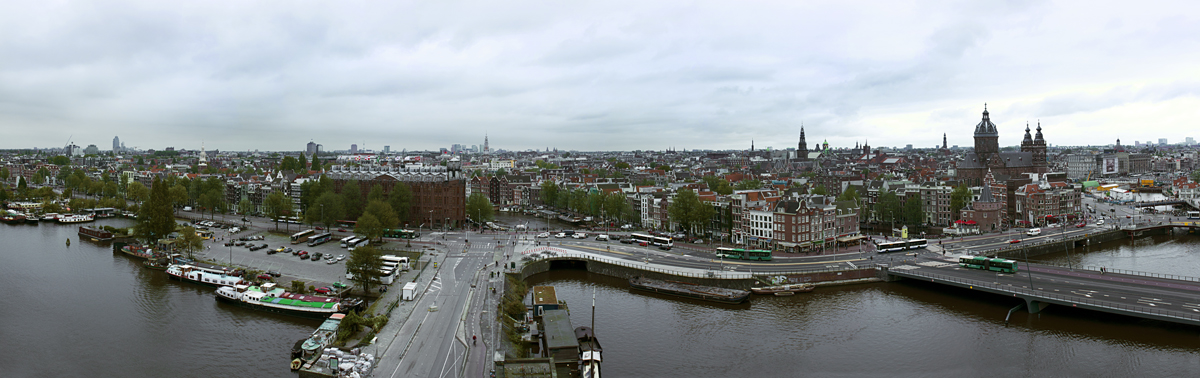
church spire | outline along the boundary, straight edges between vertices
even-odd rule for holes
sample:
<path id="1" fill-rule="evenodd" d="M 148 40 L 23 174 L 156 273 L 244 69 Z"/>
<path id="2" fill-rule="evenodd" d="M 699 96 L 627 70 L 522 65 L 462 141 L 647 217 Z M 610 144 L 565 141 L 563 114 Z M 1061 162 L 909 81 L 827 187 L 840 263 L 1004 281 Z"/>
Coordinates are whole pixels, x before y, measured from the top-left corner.
<path id="1" fill-rule="evenodd" d="M 946 133 L 944 133 L 943 136 L 943 142 L 942 149 L 948 149 L 947 138 Z"/>

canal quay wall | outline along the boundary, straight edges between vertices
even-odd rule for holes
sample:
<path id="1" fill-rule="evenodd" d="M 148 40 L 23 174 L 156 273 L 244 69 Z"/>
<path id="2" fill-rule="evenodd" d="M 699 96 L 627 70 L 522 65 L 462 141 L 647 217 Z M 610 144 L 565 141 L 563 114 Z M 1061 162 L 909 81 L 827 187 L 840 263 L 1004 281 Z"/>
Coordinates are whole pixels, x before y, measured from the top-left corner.
<path id="1" fill-rule="evenodd" d="M 635 262 L 623 263 L 613 263 L 580 256 L 565 256 L 545 258 L 527 262 L 514 272 L 520 279 L 525 280 L 534 275 L 560 269 L 576 269 L 623 279 L 639 277 L 682 282 L 708 286 L 747 290 L 752 287 L 776 284 L 811 283 L 819 286 L 874 282 L 879 281 L 876 267 L 852 269 L 826 270 L 803 272 L 756 273 L 732 272 L 715 272 L 674 269 L 662 266 Z"/>

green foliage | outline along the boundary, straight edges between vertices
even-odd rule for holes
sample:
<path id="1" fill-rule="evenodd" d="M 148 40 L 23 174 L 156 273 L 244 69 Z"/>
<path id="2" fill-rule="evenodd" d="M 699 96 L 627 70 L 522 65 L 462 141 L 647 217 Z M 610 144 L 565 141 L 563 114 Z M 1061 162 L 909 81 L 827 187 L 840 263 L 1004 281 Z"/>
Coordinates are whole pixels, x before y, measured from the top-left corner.
<path id="1" fill-rule="evenodd" d="M 550 180 L 542 181 L 540 195 L 541 199 L 544 203 L 548 205 L 552 205 L 556 204 L 559 194 L 559 188 L 557 184 Z"/>
<path id="2" fill-rule="evenodd" d="M 368 213 L 365 213 L 357 219 L 355 233 L 365 236 L 370 240 L 377 240 L 383 235 L 385 228 L 381 222 L 372 214 Z"/>
<path id="3" fill-rule="evenodd" d="M 196 230 L 192 227 L 185 227 L 180 231 L 181 235 L 175 242 L 175 247 L 179 250 L 184 252 L 191 258 L 194 253 L 203 249 L 204 245 L 203 246 L 204 241 L 201 237 L 197 235 Z"/>
<path id="4" fill-rule="evenodd" d="M 354 277 L 352 281 L 366 292 L 370 292 L 372 287 L 378 283 L 379 272 L 382 267 L 382 263 L 380 259 L 382 253 L 370 246 L 363 246 L 351 251 L 349 257 L 346 261 L 346 270 Z"/>
<path id="5" fill-rule="evenodd" d="M 331 191 L 322 194 L 314 202 L 305 213 L 305 222 L 312 224 L 319 221 L 327 227 L 333 224 L 344 215 L 340 197 Z"/>
<path id="6" fill-rule="evenodd" d="M 618 169 L 628 169 L 630 168 L 630 164 L 626 162 L 622 161 L 615 163 L 614 167 Z"/>
<path id="7" fill-rule="evenodd" d="M 285 156 L 281 161 L 279 168 L 279 170 L 284 171 L 294 171 L 303 170 L 303 164 L 298 160 L 294 157 L 290 156 Z"/>
<path id="8" fill-rule="evenodd" d="M 857 191 L 854 186 L 847 186 L 846 190 L 843 191 L 841 195 L 838 196 L 837 200 L 842 201 L 849 200 L 853 200 L 860 203 L 860 197 Z"/>
<path id="9" fill-rule="evenodd" d="M 67 157 L 62 155 L 58 155 L 50 158 L 49 161 L 50 164 L 61 166 L 69 165 L 71 160 Z"/>
<path id="10" fill-rule="evenodd" d="M 671 170 L 671 167 L 668 165 L 663 164 L 665 165 L 660 165 L 655 169 L 662 170 L 668 172 L 672 171 Z"/>
<path id="11" fill-rule="evenodd" d="M 495 173 L 495 176 L 499 177 L 501 176 L 505 176 L 507 175 L 507 171 L 505 169 L 501 168 L 502 169 L 498 169 Z"/>
<path id="12" fill-rule="evenodd" d="M 306 282 L 298 280 L 292 280 L 290 283 L 290 292 L 298 294 L 302 294 L 306 293 Z"/>
<path id="13" fill-rule="evenodd" d="M 629 203 L 621 192 L 613 192 L 605 195 L 603 202 L 604 212 L 609 219 L 623 220 L 632 216 L 632 210 Z"/>
<path id="14" fill-rule="evenodd" d="M 914 196 L 908 197 L 904 204 L 904 222 L 911 227 L 916 226 L 922 226 L 924 223 L 924 215 L 921 196 L 919 194 Z"/>
<path id="15" fill-rule="evenodd" d="M 964 184 L 959 184 L 951 193 L 950 209 L 952 218 L 956 220 L 960 218 L 960 211 L 970 203 L 972 196 L 969 188 Z"/>
<path id="16" fill-rule="evenodd" d="M 149 196 L 149 189 L 145 187 L 142 183 L 138 182 L 132 182 L 127 186 L 126 191 L 126 195 L 128 199 L 140 202 L 147 200 Z"/>
<path id="17" fill-rule="evenodd" d="M 700 226 L 704 226 L 710 220 L 716 212 L 710 204 L 702 202 L 694 191 L 685 188 L 680 190 L 668 206 L 668 214 L 673 222 L 677 223 L 681 226 L 685 233 L 691 234 L 695 232 Z"/>
<path id="18" fill-rule="evenodd" d="M 314 170 L 320 170 L 321 166 L 316 153 L 314 153 L 312 157 L 312 160 L 309 169 Z"/>
<path id="19" fill-rule="evenodd" d="M 177 183 L 169 189 L 168 200 L 168 204 L 176 208 L 184 206 L 189 202 L 189 193 L 186 186 L 181 183 Z"/>
<path id="20" fill-rule="evenodd" d="M 264 201 L 263 205 L 266 216 L 275 221 L 276 230 L 278 228 L 278 223 L 280 219 L 286 216 L 290 212 L 291 204 L 281 192 L 272 192 Z"/>
<path id="21" fill-rule="evenodd" d="M 350 180 L 344 184 L 341 190 L 342 202 L 344 215 L 348 218 L 356 218 L 362 214 L 363 206 L 363 198 L 360 185 L 357 180 Z"/>
<path id="22" fill-rule="evenodd" d="M 140 207 L 135 228 L 135 234 L 140 238 L 151 242 L 164 237 L 175 230 L 175 222 L 166 182 L 165 184 L 160 178 L 155 178 L 150 189 L 149 199 Z M 81 208 L 72 203 L 71 208 Z"/>
<path id="23" fill-rule="evenodd" d="M 390 205 L 382 200 L 373 200 L 368 203 L 364 211 L 364 215 L 373 215 L 385 229 L 394 228 L 398 226 L 400 221 L 399 219 Z"/>
<path id="24" fill-rule="evenodd" d="M 738 182 L 733 186 L 737 190 L 749 190 L 760 189 L 764 186 L 763 182 L 756 179 L 746 179 Z"/>
<path id="25" fill-rule="evenodd" d="M 828 195 L 828 191 L 827 190 L 823 185 L 820 185 L 815 188 L 813 188 L 810 192 L 810 194 L 817 195 Z"/>
<path id="26" fill-rule="evenodd" d="M 880 221 L 889 223 L 899 221 L 903 215 L 900 201 L 895 192 L 888 191 L 880 195 L 875 205 L 874 209 L 876 216 Z"/>
<path id="27" fill-rule="evenodd" d="M 466 214 L 472 221 L 482 223 L 487 221 L 491 221 L 494 217 L 494 207 L 488 198 L 481 193 L 474 193 L 468 197 L 466 204 Z"/>
<path id="28" fill-rule="evenodd" d="M 367 197 L 367 202 L 376 201 L 382 201 L 385 199 L 382 186 L 381 184 L 375 183 L 371 188 L 369 193 Z"/>
<path id="29" fill-rule="evenodd" d="M 237 212 L 244 215 L 253 212 L 253 202 L 248 199 L 243 199 L 238 202 Z"/>
<path id="30" fill-rule="evenodd" d="M 411 189 L 407 183 L 398 182 L 392 189 L 388 196 L 388 203 L 392 208 L 396 217 L 400 221 L 407 222 L 411 216 L 411 208 L 413 197 Z"/>

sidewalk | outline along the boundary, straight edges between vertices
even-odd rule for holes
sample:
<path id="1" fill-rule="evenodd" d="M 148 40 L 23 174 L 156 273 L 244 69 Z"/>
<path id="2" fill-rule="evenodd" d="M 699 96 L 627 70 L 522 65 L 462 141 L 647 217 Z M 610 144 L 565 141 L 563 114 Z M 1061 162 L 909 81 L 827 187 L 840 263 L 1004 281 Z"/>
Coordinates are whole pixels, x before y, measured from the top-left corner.
<path id="1" fill-rule="evenodd" d="M 404 284 L 415 281 L 418 285 L 414 300 L 410 301 L 399 300 L 398 306 L 387 314 L 389 318 L 387 325 L 377 332 L 375 346 L 367 348 L 376 348 L 376 355 L 377 361 L 381 361 L 384 355 L 401 355 L 405 352 L 415 336 L 416 332 L 401 333 L 401 328 L 406 324 L 408 319 L 416 310 L 417 304 L 426 293 L 433 282 L 438 269 L 433 267 L 433 263 L 440 265 L 444 262 L 447 252 L 444 246 L 437 246 L 436 256 L 432 256 L 427 252 L 424 268 L 420 270 L 411 270 L 402 274 L 377 301 L 381 302 L 376 312 L 387 312 L 387 305 L 393 301 L 401 298 Z"/>

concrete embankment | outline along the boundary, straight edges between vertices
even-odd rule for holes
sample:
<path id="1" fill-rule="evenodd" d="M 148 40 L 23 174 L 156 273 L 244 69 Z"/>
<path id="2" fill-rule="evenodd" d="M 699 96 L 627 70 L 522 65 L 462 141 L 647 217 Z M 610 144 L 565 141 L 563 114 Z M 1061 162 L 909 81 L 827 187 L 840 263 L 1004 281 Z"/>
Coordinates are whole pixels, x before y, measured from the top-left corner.
<path id="1" fill-rule="evenodd" d="M 675 281 L 710 286 L 745 290 L 757 286 L 764 286 L 769 282 L 773 284 L 812 283 L 824 286 L 830 285 L 874 282 L 878 281 L 875 267 L 840 270 L 828 270 L 798 273 L 756 274 L 751 278 L 722 278 L 718 276 L 701 273 L 686 273 L 648 264 L 644 269 L 633 266 L 618 265 L 579 257 L 554 257 L 527 262 L 521 266 L 517 273 L 523 280 L 533 275 L 559 269 L 577 269 L 603 275 L 625 279 L 640 276 L 653 279 Z"/>

